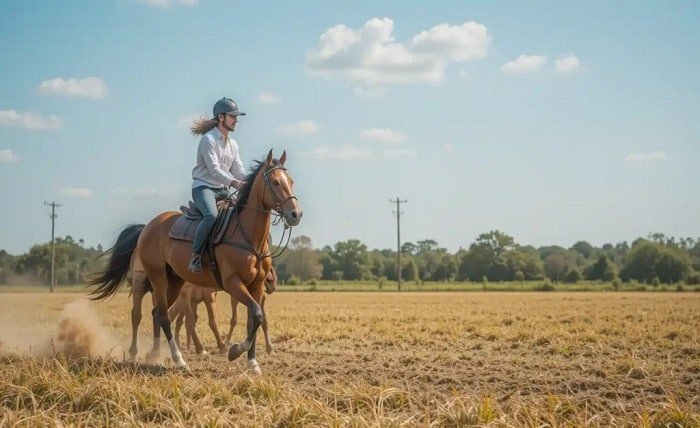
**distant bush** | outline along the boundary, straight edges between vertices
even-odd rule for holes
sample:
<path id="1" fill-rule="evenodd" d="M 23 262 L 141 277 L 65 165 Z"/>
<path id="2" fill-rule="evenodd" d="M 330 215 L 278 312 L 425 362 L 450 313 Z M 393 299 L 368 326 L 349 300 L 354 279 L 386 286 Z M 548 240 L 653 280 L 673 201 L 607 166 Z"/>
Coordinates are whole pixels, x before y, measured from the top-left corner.
<path id="1" fill-rule="evenodd" d="M 564 282 L 566 283 L 570 283 L 574 284 L 581 280 L 582 279 L 582 275 L 580 271 L 575 268 L 568 271 L 564 278 Z"/>
<path id="2" fill-rule="evenodd" d="M 538 285 L 533 288 L 536 291 L 553 291 L 556 289 L 555 288 L 547 278 L 543 283 Z"/>
<path id="3" fill-rule="evenodd" d="M 523 282 L 525 278 L 524 273 L 521 271 L 519 270 L 515 272 L 514 276 L 514 280 L 518 282 Z"/>
<path id="4" fill-rule="evenodd" d="M 286 282 L 287 285 L 299 285 L 301 282 L 299 278 L 295 276 L 291 276 Z"/>

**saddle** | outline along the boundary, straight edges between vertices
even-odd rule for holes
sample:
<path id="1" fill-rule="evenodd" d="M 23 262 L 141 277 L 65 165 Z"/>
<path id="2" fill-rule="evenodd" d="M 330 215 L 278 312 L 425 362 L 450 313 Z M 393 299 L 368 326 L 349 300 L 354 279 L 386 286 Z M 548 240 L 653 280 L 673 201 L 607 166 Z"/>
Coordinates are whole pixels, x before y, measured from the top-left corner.
<path id="1" fill-rule="evenodd" d="M 186 241 L 193 241 L 197 227 L 203 216 L 203 215 L 194 202 L 189 201 L 188 206 L 182 205 L 180 209 L 183 215 L 177 219 L 171 228 L 169 234 L 169 238 Z M 226 227 L 234 213 L 236 207 L 232 200 L 227 198 L 217 202 L 217 209 L 218 213 L 217 218 L 208 238 L 208 245 L 215 245 L 220 243 L 224 237 Z"/>

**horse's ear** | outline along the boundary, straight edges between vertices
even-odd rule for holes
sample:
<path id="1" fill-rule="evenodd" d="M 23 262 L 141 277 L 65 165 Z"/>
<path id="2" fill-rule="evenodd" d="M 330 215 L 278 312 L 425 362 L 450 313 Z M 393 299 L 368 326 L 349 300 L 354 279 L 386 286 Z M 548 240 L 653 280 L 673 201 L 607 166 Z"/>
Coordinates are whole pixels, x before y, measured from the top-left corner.
<path id="1" fill-rule="evenodd" d="M 272 149 L 271 148 L 267 156 L 266 161 L 266 166 L 269 167 L 272 165 L 273 155 Z"/>
<path id="2" fill-rule="evenodd" d="M 284 165 L 286 161 L 286 150 L 284 150 L 279 160 L 281 166 L 285 166 Z"/>

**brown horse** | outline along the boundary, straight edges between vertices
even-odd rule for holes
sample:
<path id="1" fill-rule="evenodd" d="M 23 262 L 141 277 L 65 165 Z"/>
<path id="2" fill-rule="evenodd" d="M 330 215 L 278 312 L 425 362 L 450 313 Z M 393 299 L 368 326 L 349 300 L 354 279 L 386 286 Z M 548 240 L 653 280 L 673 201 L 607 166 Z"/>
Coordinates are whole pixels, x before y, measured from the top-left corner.
<path id="1" fill-rule="evenodd" d="M 279 160 L 273 159 L 271 149 L 264 161 L 258 163 L 248 176 L 236 202 L 237 215 L 227 224 L 222 244 L 213 249 L 225 291 L 248 308 L 248 332 L 243 342 L 231 346 L 228 355 L 229 360 L 234 360 L 244 352 L 248 353 L 248 368 L 255 373 L 261 373 L 255 357 L 255 336 L 264 316 L 260 305 L 263 294 L 263 282 L 272 266 L 268 243 L 271 214 L 274 209 L 281 215 L 287 226 L 296 226 L 301 220 L 302 212 L 293 190 L 294 182 L 284 166 L 286 159 L 285 151 Z M 94 300 L 105 299 L 118 291 L 129 271 L 132 254 L 136 249 L 153 289 L 155 308 L 153 312 L 154 325 L 160 325 L 168 341 L 172 359 L 177 367 L 188 368 L 174 340 L 167 311 L 177 297 L 184 281 L 203 287 L 217 289 L 218 285 L 215 275 L 207 262 L 202 273 L 194 273 L 187 271 L 192 249 L 191 242 L 176 240 L 169 237 L 169 231 L 174 223 L 182 214 L 178 212 L 166 212 L 157 216 L 147 225 L 132 225 L 122 231 L 110 253 L 107 269 L 90 282 L 98 287 L 91 293 Z M 159 341 L 155 341 L 152 353 L 158 354 Z"/>
<path id="2" fill-rule="evenodd" d="M 208 314 L 209 325 L 216 339 L 219 350 L 223 352 L 226 344 L 230 344 L 232 333 L 237 321 L 237 310 L 238 301 L 230 295 L 232 314 L 230 321 L 230 327 L 224 343 L 219 332 L 213 307 L 217 291 L 185 283 L 182 288 L 177 299 L 169 309 L 168 314 L 170 321 L 175 323 L 174 337 L 179 348 L 179 331 L 185 319 L 186 327 L 188 348 L 192 337 L 197 354 L 202 354 L 206 352 L 203 347 L 194 327 L 197 319 L 196 308 L 200 303 L 204 303 Z M 134 361 L 138 352 L 137 345 L 137 338 L 139 325 L 142 317 L 142 302 L 144 298 L 152 289 L 144 269 L 139 260 L 138 251 L 133 252 L 128 281 L 131 287 L 130 292 L 132 299 L 131 319 L 132 323 L 132 340 L 129 350 L 130 358 Z M 273 350 L 269 335 L 267 317 L 265 310 L 265 296 L 263 295 L 261 306 L 264 318 L 262 324 L 267 352 L 272 354 Z M 275 269 L 271 268 L 264 282 L 266 293 L 271 294 L 277 289 L 277 278 Z M 154 341 L 160 341 L 160 327 L 155 323 L 154 328 Z M 146 358 L 148 362 L 156 359 L 157 355 L 148 354 Z M 187 324 L 187 320 L 193 320 L 192 325 Z"/>
<path id="3" fill-rule="evenodd" d="M 187 345 L 189 349 L 191 339 L 194 344 L 196 353 L 202 355 L 207 353 L 196 331 L 197 313 L 197 307 L 201 302 L 205 306 L 208 318 L 208 324 L 215 338 L 220 352 L 225 350 L 226 343 L 230 344 L 232 333 L 237 323 L 237 308 L 238 302 L 232 295 L 230 299 L 232 314 L 230 320 L 230 326 L 225 343 L 219 332 L 214 307 L 217 291 L 195 286 L 189 283 L 185 283 L 177 300 L 169 309 L 169 319 L 175 322 L 174 336 L 177 344 L 180 348 L 179 333 L 184 320 L 186 329 Z M 263 320 L 261 325 L 264 335 L 267 353 L 273 353 L 273 348 L 269 336 L 267 317 L 265 309 L 266 296 L 264 294 L 260 305 L 263 312 Z M 275 269 L 272 267 L 264 283 L 266 293 L 270 294 L 275 291 L 277 283 Z"/>

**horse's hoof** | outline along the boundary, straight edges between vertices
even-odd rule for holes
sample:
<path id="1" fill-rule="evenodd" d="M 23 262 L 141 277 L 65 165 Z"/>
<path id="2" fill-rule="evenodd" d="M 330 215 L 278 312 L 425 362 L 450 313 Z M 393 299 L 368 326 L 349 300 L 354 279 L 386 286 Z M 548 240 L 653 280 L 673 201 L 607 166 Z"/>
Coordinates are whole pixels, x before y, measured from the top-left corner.
<path id="1" fill-rule="evenodd" d="M 226 346 L 222 344 L 218 347 L 219 353 L 223 353 L 222 354 L 226 352 Z"/>
<path id="2" fill-rule="evenodd" d="M 242 353 L 246 351 L 241 345 L 242 344 L 235 344 L 230 347 L 228 354 L 228 361 L 232 361 L 239 357 Z"/>
<path id="3" fill-rule="evenodd" d="M 252 374 L 257 376 L 262 375 L 262 372 L 256 360 L 248 360 L 248 366 L 249 370 Z"/>

